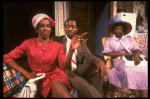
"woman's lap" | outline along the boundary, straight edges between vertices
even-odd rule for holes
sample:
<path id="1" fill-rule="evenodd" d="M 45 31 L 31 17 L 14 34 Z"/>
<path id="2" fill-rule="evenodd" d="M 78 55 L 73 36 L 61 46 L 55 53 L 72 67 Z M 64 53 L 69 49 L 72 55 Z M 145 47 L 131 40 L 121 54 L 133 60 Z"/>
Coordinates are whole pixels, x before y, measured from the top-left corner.
<path id="1" fill-rule="evenodd" d="M 43 79 L 43 83 L 42 81 L 39 87 L 40 92 L 45 99 L 48 95 L 52 87 L 52 85 L 56 83 L 57 85 L 57 81 L 61 81 L 62 82 L 61 84 L 60 82 L 61 86 L 63 82 L 65 84 L 67 88 L 71 89 L 71 88 L 68 77 L 67 76 L 64 72 L 60 71 L 61 72 L 55 72 L 55 73 L 51 75 L 52 74 L 47 74 L 47 76 Z"/>
<path id="2" fill-rule="evenodd" d="M 52 85 L 50 92 L 49 90 L 49 95 L 53 95 L 55 97 L 65 97 L 66 95 L 66 98 L 69 94 L 71 96 L 69 89 L 67 85 L 67 84 L 62 81 L 58 80 L 59 81 L 55 81 Z"/>
<path id="3" fill-rule="evenodd" d="M 123 63 L 124 62 L 119 60 L 119 59 L 117 60 L 116 58 L 114 66 L 108 73 L 108 78 L 109 82 L 116 86 L 120 88 L 125 88 L 134 89 L 145 90 L 149 89 L 147 88 L 148 86 L 148 72 L 147 68 L 139 67 L 129 67 L 122 65 Z"/>

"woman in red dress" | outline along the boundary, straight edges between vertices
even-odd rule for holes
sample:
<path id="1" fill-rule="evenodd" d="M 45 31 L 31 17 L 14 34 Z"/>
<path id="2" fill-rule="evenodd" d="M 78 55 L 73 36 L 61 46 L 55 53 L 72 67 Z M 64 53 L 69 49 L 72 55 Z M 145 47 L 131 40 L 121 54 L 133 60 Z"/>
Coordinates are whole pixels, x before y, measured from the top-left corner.
<path id="1" fill-rule="evenodd" d="M 74 42 L 74 38 L 78 36 L 76 36 L 74 37 L 71 42 L 71 46 L 69 52 L 67 56 L 65 56 L 63 46 L 62 44 L 54 41 L 49 38 L 51 31 L 51 29 L 55 24 L 54 20 L 50 17 L 45 14 L 38 14 L 34 16 L 32 20 L 32 24 L 39 36 L 40 37 L 25 40 L 20 46 L 18 46 L 8 54 L 4 56 L 3 61 L 5 63 L 12 68 L 23 74 L 26 78 L 30 79 L 35 77 L 37 73 L 45 73 L 45 78 L 41 80 L 38 87 L 39 91 L 44 98 L 49 97 L 52 93 L 53 95 L 53 97 L 72 97 L 72 96 L 69 91 L 69 90 L 71 87 L 67 76 L 64 72 L 63 70 L 68 69 L 71 63 L 71 59 L 73 51 L 81 45 L 80 40 L 75 40 Z M 14 62 L 14 60 L 20 57 L 25 54 L 26 54 L 29 65 L 32 71 L 31 73 L 27 71 L 20 66 Z M 84 44 L 86 42 L 85 40 Z"/>

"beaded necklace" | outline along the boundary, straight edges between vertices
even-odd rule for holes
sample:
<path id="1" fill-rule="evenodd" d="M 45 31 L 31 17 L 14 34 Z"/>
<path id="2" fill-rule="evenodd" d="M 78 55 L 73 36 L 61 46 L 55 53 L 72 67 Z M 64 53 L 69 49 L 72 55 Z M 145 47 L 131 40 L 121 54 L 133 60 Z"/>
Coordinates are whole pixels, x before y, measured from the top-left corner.
<path id="1" fill-rule="evenodd" d="M 43 48 L 45 49 L 48 45 L 50 43 L 44 43 L 46 42 L 42 43 L 38 40 L 39 45 Z"/>

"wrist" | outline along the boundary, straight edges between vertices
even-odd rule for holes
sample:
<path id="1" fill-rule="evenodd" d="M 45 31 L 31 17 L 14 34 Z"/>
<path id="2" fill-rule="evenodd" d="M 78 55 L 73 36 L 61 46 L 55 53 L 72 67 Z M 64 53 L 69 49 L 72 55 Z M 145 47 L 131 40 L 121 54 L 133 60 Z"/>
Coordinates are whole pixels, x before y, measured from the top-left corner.
<path id="1" fill-rule="evenodd" d="M 103 64 L 105 67 L 105 64 L 101 59 L 98 64 L 98 65 L 102 66 Z"/>
<path id="2" fill-rule="evenodd" d="M 23 70 L 22 74 L 24 75 L 28 75 L 26 74 L 30 73 L 25 70 Z"/>
<path id="3" fill-rule="evenodd" d="M 141 55 L 135 54 L 134 55 L 135 57 L 139 57 Z"/>
<path id="4" fill-rule="evenodd" d="M 71 46 L 69 49 L 69 51 L 74 52 L 74 48 L 73 50 Z"/>
<path id="5" fill-rule="evenodd" d="M 104 63 L 101 59 L 99 62 L 100 63 Z"/>
<path id="6" fill-rule="evenodd" d="M 122 56 L 125 56 L 125 53 L 123 53 Z"/>

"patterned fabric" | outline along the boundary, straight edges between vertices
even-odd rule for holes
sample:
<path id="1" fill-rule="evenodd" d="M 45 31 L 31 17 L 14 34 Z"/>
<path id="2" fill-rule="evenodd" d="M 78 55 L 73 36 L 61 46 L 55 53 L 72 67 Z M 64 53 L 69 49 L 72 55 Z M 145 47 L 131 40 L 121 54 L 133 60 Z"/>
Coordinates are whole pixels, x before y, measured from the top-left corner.
<path id="1" fill-rule="evenodd" d="M 146 56 L 147 58 L 148 56 L 148 33 L 141 33 L 137 34 L 137 36 L 139 40 L 139 47 L 141 48 L 142 52 L 142 54 Z"/>
<path id="2" fill-rule="evenodd" d="M 67 88 L 71 88 L 67 74 L 62 70 L 64 70 L 63 65 L 64 62 L 66 57 L 65 54 L 62 44 L 51 40 L 50 41 L 45 49 L 44 49 L 39 45 L 38 40 L 40 38 L 36 37 L 38 38 L 29 39 L 24 41 L 21 45 L 17 47 L 9 53 L 10 54 L 5 55 L 3 62 L 6 63 L 14 60 L 21 57 L 21 56 L 26 55 L 27 55 L 27 59 L 30 67 L 33 72 L 33 73 L 37 74 L 38 73 L 45 73 L 46 76 L 40 84 L 39 87 L 39 93 L 43 95 L 44 98 L 46 98 L 49 92 L 51 87 L 54 82 L 60 80 L 58 81 L 63 81 L 69 87 Z"/>
<path id="3" fill-rule="evenodd" d="M 135 97 L 132 93 L 130 89 L 125 88 L 121 88 L 121 89 L 114 86 L 113 88 L 114 92 L 113 93 L 112 88 L 109 83 L 105 82 L 104 83 L 103 87 L 104 85 L 104 98 L 135 98 Z"/>
<path id="4" fill-rule="evenodd" d="M 26 82 L 26 81 L 25 77 L 21 74 L 10 68 L 4 64 L 3 65 L 3 93 L 4 97 L 11 97 L 16 94 L 20 92 Z"/>

